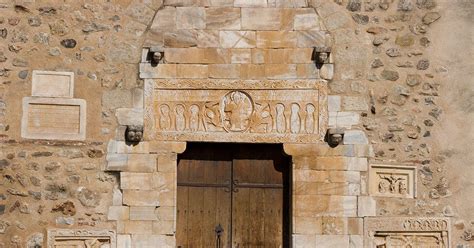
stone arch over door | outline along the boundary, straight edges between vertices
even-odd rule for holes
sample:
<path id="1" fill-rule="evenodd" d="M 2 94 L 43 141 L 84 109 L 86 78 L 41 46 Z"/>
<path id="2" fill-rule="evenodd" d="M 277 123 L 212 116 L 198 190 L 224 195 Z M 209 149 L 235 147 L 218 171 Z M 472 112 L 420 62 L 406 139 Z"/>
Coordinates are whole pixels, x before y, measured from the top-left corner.
<path id="1" fill-rule="evenodd" d="M 177 155 L 185 150 L 187 141 L 284 143 L 285 152 L 293 158 L 292 240 L 294 247 L 313 247 L 320 242 L 333 242 L 335 232 L 323 229 L 323 225 L 345 228 L 334 244 L 347 246 L 363 234 L 361 229 L 349 234 L 347 226 L 363 222 L 357 215 L 357 203 L 360 192 L 360 174 L 367 169 L 368 146 L 347 145 L 334 150 L 324 143 L 324 136 L 333 117 L 328 111 L 328 84 L 332 79 L 347 80 L 359 77 L 361 65 L 349 60 L 341 60 L 340 67 L 344 72 L 338 74 L 339 58 L 353 48 L 350 43 L 356 41 L 356 47 L 361 45 L 358 39 L 353 39 L 354 30 L 351 18 L 338 5 L 324 1 L 303 2 L 291 1 L 285 5 L 245 6 L 236 1 L 230 6 L 210 6 L 203 4 L 165 3 L 155 14 L 146 33 L 140 65 L 140 76 L 144 81 L 143 104 L 138 103 L 130 112 L 143 116 L 143 123 L 129 123 L 144 125 L 144 140 L 135 146 L 127 146 L 126 142 L 114 141 L 110 142 L 107 170 L 120 171 L 122 202 L 121 206 L 112 207 L 111 211 L 129 211 L 129 219 L 117 220 L 118 241 L 136 247 L 174 247 L 176 224 L 176 177 Z M 330 50 L 330 58 L 322 65 L 317 66 L 312 58 L 315 47 Z M 232 105 L 235 97 L 241 99 L 239 115 L 232 115 Z M 164 53 L 160 62 L 150 60 L 153 52 Z M 330 184 L 322 184 L 330 179 Z"/>

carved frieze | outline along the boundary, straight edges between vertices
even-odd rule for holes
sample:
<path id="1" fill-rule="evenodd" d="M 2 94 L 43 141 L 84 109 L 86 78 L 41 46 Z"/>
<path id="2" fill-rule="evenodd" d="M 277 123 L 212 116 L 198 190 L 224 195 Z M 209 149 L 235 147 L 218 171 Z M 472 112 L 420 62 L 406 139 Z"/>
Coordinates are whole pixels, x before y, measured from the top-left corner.
<path id="1" fill-rule="evenodd" d="M 326 129 L 327 117 L 326 89 L 324 82 L 316 81 L 226 81 L 204 80 L 187 81 L 183 80 L 147 80 L 145 88 L 145 135 L 147 139 L 191 141 L 270 142 L 293 142 L 310 143 L 322 140 Z"/>
<path id="2" fill-rule="evenodd" d="M 376 196 L 391 197 L 412 198 L 416 197 L 416 167 L 412 166 L 402 165 L 391 165 L 375 164 L 371 164 L 369 171 L 369 191 L 371 195 Z"/>
<path id="3" fill-rule="evenodd" d="M 374 217 L 364 219 L 365 247 L 368 248 L 387 248 L 391 247 L 404 248 L 412 248 L 416 247 L 425 248 L 450 248 L 450 239 L 449 235 L 450 231 L 450 223 L 448 218 L 416 217 Z"/>
<path id="4" fill-rule="evenodd" d="M 47 233 L 47 248 L 64 247 L 87 248 L 116 248 L 116 236 L 115 231 L 111 230 L 97 230 L 75 229 L 50 229 Z"/>

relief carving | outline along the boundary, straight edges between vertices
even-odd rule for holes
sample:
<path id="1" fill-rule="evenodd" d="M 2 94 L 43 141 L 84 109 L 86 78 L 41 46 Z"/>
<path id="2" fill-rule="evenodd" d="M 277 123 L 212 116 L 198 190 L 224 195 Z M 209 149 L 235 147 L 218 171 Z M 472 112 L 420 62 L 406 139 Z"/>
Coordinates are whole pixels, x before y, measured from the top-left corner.
<path id="1" fill-rule="evenodd" d="M 413 198 L 416 196 L 416 179 L 415 181 L 416 174 L 415 172 L 416 168 L 412 166 L 396 165 L 371 165 L 369 175 L 370 191 L 371 195 L 378 196 L 392 197 Z"/>
<path id="2" fill-rule="evenodd" d="M 313 88 L 293 89 L 255 89 L 251 87 L 247 89 L 231 89 L 236 86 L 223 84 L 220 88 L 214 89 L 186 88 L 182 89 L 170 88 L 167 83 L 160 85 L 161 81 L 147 80 L 145 97 L 145 126 L 147 138 L 152 139 L 195 141 L 216 141 L 224 139 L 222 134 L 232 137 L 231 141 L 248 140 L 266 142 L 313 142 L 321 139 L 326 121 L 320 124 L 320 120 L 327 120 L 325 108 L 321 110 L 321 104 L 325 105 L 326 97 L 320 97 L 320 91 L 325 92 L 325 88 L 319 89 L 319 84 L 315 84 Z M 180 81 L 175 84 L 179 85 Z M 153 90 L 150 85 L 154 86 Z"/>
<path id="3" fill-rule="evenodd" d="M 48 231 L 48 237 L 47 246 L 48 248 L 61 247 L 88 248 L 116 248 L 115 232 L 111 230 L 87 230 L 57 229 L 53 229 Z"/>

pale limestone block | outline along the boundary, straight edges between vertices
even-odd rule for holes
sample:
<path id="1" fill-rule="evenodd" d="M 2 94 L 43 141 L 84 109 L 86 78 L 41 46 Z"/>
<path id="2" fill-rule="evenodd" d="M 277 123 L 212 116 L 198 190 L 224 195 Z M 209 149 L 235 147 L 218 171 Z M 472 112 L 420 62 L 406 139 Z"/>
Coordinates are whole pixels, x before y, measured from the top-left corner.
<path id="1" fill-rule="evenodd" d="M 331 95 L 329 96 L 328 97 L 328 111 L 331 112 L 337 112 L 341 110 L 341 96 Z"/>
<path id="2" fill-rule="evenodd" d="M 297 38 L 297 47 L 302 48 L 308 48 L 321 47 L 326 46 L 324 47 L 329 47 L 331 46 L 332 40 L 330 35 L 327 31 L 311 30 L 308 30 L 304 31 L 295 31 L 295 35 Z"/>
<path id="3" fill-rule="evenodd" d="M 108 153 L 106 156 L 107 165 L 106 166 L 106 170 L 109 171 L 121 171 L 126 169 L 127 167 L 128 159 L 128 155 L 126 154 L 116 154 Z"/>
<path id="4" fill-rule="evenodd" d="M 260 48 L 292 48 L 296 46 L 297 40 L 297 33 L 293 31 L 257 31 L 257 47 Z"/>
<path id="5" fill-rule="evenodd" d="M 150 141 L 150 152 L 155 153 L 175 153 L 179 154 L 184 152 L 186 148 L 186 142 L 160 141 Z"/>
<path id="6" fill-rule="evenodd" d="M 316 217 L 321 216 L 356 217 L 357 215 L 357 196 L 350 196 L 328 195 L 293 195 L 294 201 L 294 210 L 293 212 L 295 217 Z"/>
<path id="7" fill-rule="evenodd" d="M 153 221 L 158 220 L 158 216 L 156 213 L 156 207 L 154 206 L 131 206 L 130 209 L 130 220 L 148 220 Z"/>
<path id="8" fill-rule="evenodd" d="M 197 39 L 196 43 L 199 48 L 216 48 L 220 47 L 219 34 L 219 30 L 198 30 L 197 33 Z"/>
<path id="9" fill-rule="evenodd" d="M 264 79 L 266 78 L 265 73 L 265 65 L 261 64 L 242 64 L 241 67 L 241 76 L 240 74 L 241 79 L 250 79 L 254 80 L 259 79 Z"/>
<path id="10" fill-rule="evenodd" d="M 231 49 L 231 63 L 234 64 L 246 64 L 251 63 L 251 50 L 249 49 Z"/>
<path id="11" fill-rule="evenodd" d="M 145 78 L 174 78 L 178 75 L 177 74 L 176 64 L 159 64 L 155 67 L 152 67 L 151 64 L 147 63 L 141 63 L 140 66 L 140 78 L 144 79 Z"/>
<path id="12" fill-rule="evenodd" d="M 114 206 L 122 206 L 123 200 L 123 195 L 120 189 L 116 188 L 113 189 L 112 204 Z"/>
<path id="13" fill-rule="evenodd" d="M 348 111 L 367 111 L 368 109 L 368 105 L 366 100 L 365 97 L 355 96 L 343 96 L 342 99 L 342 106 L 343 110 Z"/>
<path id="14" fill-rule="evenodd" d="M 314 48 L 296 48 L 292 49 L 288 49 L 290 50 L 289 63 L 302 64 L 310 64 L 316 67 L 316 66 L 313 60 L 312 59 L 312 55 Z"/>
<path id="15" fill-rule="evenodd" d="M 374 198 L 370 196 L 359 196 L 358 199 L 358 215 L 359 217 L 376 216 L 376 202 Z"/>
<path id="16" fill-rule="evenodd" d="M 360 186 L 357 184 L 340 183 L 322 182 L 306 182 L 298 181 L 294 183 L 294 188 L 293 193 L 296 195 L 359 195 L 361 190 L 358 190 Z"/>
<path id="17" fill-rule="evenodd" d="M 322 218 L 320 217 L 295 217 L 293 218 L 294 224 L 293 223 L 294 233 L 299 234 L 307 234 L 305 235 L 312 234 L 322 234 L 323 230 L 322 229 Z"/>
<path id="18" fill-rule="evenodd" d="M 239 8 L 227 8 L 221 7 L 223 8 L 206 8 L 206 29 L 213 30 L 239 30 L 241 27 L 241 13 Z"/>
<path id="19" fill-rule="evenodd" d="M 267 0 L 234 0 L 234 7 L 244 7 L 242 8 L 249 7 L 267 7 Z"/>
<path id="20" fill-rule="evenodd" d="M 176 207 L 176 190 L 162 190 L 164 191 L 160 192 L 160 206 L 167 207 Z"/>
<path id="21" fill-rule="evenodd" d="M 367 158 L 350 157 L 346 157 L 338 156 L 330 157 L 318 156 L 316 159 L 316 167 L 320 170 L 332 170 L 336 171 L 339 170 L 348 171 L 346 170 L 353 171 L 368 171 L 368 163 Z"/>
<path id="22" fill-rule="evenodd" d="M 123 204 L 129 206 L 160 206 L 160 192 L 153 190 L 123 190 Z"/>
<path id="23" fill-rule="evenodd" d="M 129 154 L 128 156 L 127 167 L 127 171 L 134 172 L 154 172 L 156 169 L 156 155 L 152 154 Z"/>
<path id="24" fill-rule="evenodd" d="M 349 28 L 353 25 L 353 21 L 349 14 L 346 14 L 346 12 L 339 12 L 331 15 L 326 18 L 324 23 L 327 29 L 327 30 L 332 31 L 336 29 Z"/>
<path id="25" fill-rule="evenodd" d="M 111 140 L 108 143 L 107 149 L 107 153 L 111 153 L 113 154 L 117 153 L 132 154 L 130 153 L 146 154 L 150 153 L 149 150 L 149 142 L 143 141 L 135 145 L 127 145 L 127 143 L 123 141 Z"/>
<path id="26" fill-rule="evenodd" d="M 209 0 L 210 4 L 210 6 L 219 6 L 232 7 L 234 2 L 234 0 Z"/>
<path id="27" fill-rule="evenodd" d="M 334 76 L 334 64 L 323 64 L 321 68 L 320 69 L 320 74 L 321 78 L 329 80 L 332 80 Z"/>
<path id="28" fill-rule="evenodd" d="M 312 248 L 317 247 L 317 239 L 315 235 L 297 234 L 293 234 L 292 237 L 293 243 L 293 247 L 298 248 Z"/>
<path id="29" fill-rule="evenodd" d="M 136 221 L 130 220 L 128 221 L 123 221 L 123 232 L 127 234 L 152 234 L 152 221 Z"/>
<path id="30" fill-rule="evenodd" d="M 348 248 L 349 246 L 349 235 L 316 235 L 316 244 L 321 247 L 331 247 L 344 248 Z"/>
<path id="31" fill-rule="evenodd" d="M 266 54 L 266 50 L 262 49 L 252 49 L 252 63 L 257 64 L 262 64 L 266 62 L 265 60 Z"/>
<path id="32" fill-rule="evenodd" d="M 176 12 L 176 8 L 174 7 L 165 6 L 165 7 L 157 11 L 150 29 L 152 32 L 156 32 L 158 33 L 162 30 L 171 30 L 176 29 L 177 20 L 176 17 L 177 16 Z"/>
<path id="33" fill-rule="evenodd" d="M 361 218 L 348 218 L 347 221 L 347 231 L 343 233 L 345 234 L 354 235 L 362 235 L 363 233 L 364 224 L 363 221 L 365 219 Z"/>
<path id="34" fill-rule="evenodd" d="M 158 154 L 157 157 L 157 171 L 160 172 L 172 172 L 170 173 L 176 172 L 177 162 L 177 154 L 173 153 L 168 153 L 166 154 Z"/>
<path id="35" fill-rule="evenodd" d="M 209 78 L 226 79 L 236 79 L 240 77 L 240 73 L 241 65 L 239 64 L 217 64 L 213 65 L 209 65 Z"/>
<path id="36" fill-rule="evenodd" d="M 207 78 L 208 76 L 208 66 L 206 65 L 196 65 L 178 64 L 177 67 L 177 78 L 194 78 L 192 79 Z"/>
<path id="37" fill-rule="evenodd" d="M 153 173 L 139 173 L 125 172 L 121 172 L 120 175 L 120 188 L 123 189 L 129 189 L 152 190 L 154 184 L 153 179 Z"/>
<path id="38" fill-rule="evenodd" d="M 123 234 L 118 234 L 117 237 L 117 248 L 132 248 L 131 241 L 131 235 Z"/>
<path id="39" fill-rule="evenodd" d="M 336 118 L 335 119 L 335 123 L 333 123 L 333 126 L 336 127 L 341 127 L 350 129 L 352 126 L 357 125 L 360 123 L 360 114 L 356 112 L 337 112 Z"/>
<path id="40" fill-rule="evenodd" d="M 220 31 L 219 34 L 221 47 L 226 48 L 255 48 L 256 46 L 256 32 L 254 31 Z"/>
<path id="41" fill-rule="evenodd" d="M 268 6 L 271 7 L 275 7 L 294 8 L 301 8 L 308 7 L 308 3 L 307 0 L 268 0 Z"/>
<path id="42" fill-rule="evenodd" d="M 307 79 L 316 79 L 320 78 L 320 72 L 319 70 L 314 63 L 310 63 L 306 64 L 297 64 L 297 76 L 298 78 Z"/>
<path id="43" fill-rule="evenodd" d="M 167 47 L 188 48 L 197 46 L 198 42 L 198 33 L 202 31 L 200 30 L 185 29 L 182 29 L 178 30 L 167 30 L 163 32 L 163 38 L 164 46 Z M 165 60 L 166 62 L 166 58 L 165 56 Z M 165 55 L 166 57 L 166 52 Z"/>
<path id="44" fill-rule="evenodd" d="M 176 244 L 175 236 L 163 235 L 148 235 L 138 234 L 136 235 L 132 235 L 132 245 L 133 247 L 146 248 L 175 248 L 176 246 L 175 242 Z"/>
<path id="45" fill-rule="evenodd" d="M 349 238 L 349 248 L 363 248 L 363 236 L 361 235 L 350 235 Z"/>
<path id="46" fill-rule="evenodd" d="M 293 172 L 294 183 L 297 182 L 329 182 L 329 178 L 330 172 L 326 171 L 306 170 L 298 169 L 294 169 Z"/>
<path id="47" fill-rule="evenodd" d="M 319 18 L 314 9 L 304 9 L 299 11 L 298 10 L 295 14 L 294 19 L 294 30 L 316 30 L 320 29 Z"/>
<path id="48" fill-rule="evenodd" d="M 203 7 L 177 7 L 177 20 L 176 24 L 178 29 L 205 29 L 206 25 L 206 15 L 205 8 Z"/>
<path id="49" fill-rule="evenodd" d="M 143 125 L 143 108 L 120 108 L 116 110 L 115 114 L 119 125 Z"/>
<path id="50" fill-rule="evenodd" d="M 241 11 L 242 30 L 280 30 L 281 24 L 282 14 L 281 9 L 273 8 L 242 8 Z"/>
<path id="51" fill-rule="evenodd" d="M 129 220 L 129 207 L 127 206 L 110 206 L 108 211 L 107 220 Z"/>
<path id="52" fill-rule="evenodd" d="M 32 75 L 32 96 L 45 97 L 73 98 L 74 88 L 74 73 L 72 72 L 43 71 L 33 70 Z"/>
<path id="53" fill-rule="evenodd" d="M 156 173 L 153 173 L 152 181 L 154 190 L 155 189 L 159 189 L 161 191 L 166 190 L 170 191 L 174 191 L 176 188 L 176 172 L 168 172 L 166 173 L 160 172 Z"/>
<path id="54" fill-rule="evenodd" d="M 344 182 L 351 183 L 360 184 L 361 180 L 360 173 L 359 171 L 328 171 L 329 177 L 329 181 L 332 182 Z"/>
<path id="55" fill-rule="evenodd" d="M 23 97 L 23 113 L 21 123 L 21 137 L 28 139 L 66 140 L 85 140 L 86 136 L 86 101 L 81 99 L 55 98 L 31 97 Z"/>
<path id="56" fill-rule="evenodd" d="M 364 131 L 360 130 L 348 130 L 344 132 L 343 144 L 368 144 L 368 139 Z"/>
<path id="57" fill-rule="evenodd" d="M 174 63 L 181 64 L 179 63 L 190 64 L 225 64 L 230 62 L 230 55 L 229 51 L 225 49 L 207 48 L 165 48 L 165 58 L 168 63 Z"/>
<path id="58" fill-rule="evenodd" d="M 297 74 L 296 65 L 294 64 L 267 64 L 269 65 L 265 65 L 265 74 L 268 79 L 295 79 L 297 78 Z"/>
<path id="59" fill-rule="evenodd" d="M 156 209 L 156 213 L 158 217 L 159 220 L 169 221 L 173 221 L 175 220 L 176 212 L 176 207 L 172 206 L 161 206 L 157 208 Z"/>
<path id="60" fill-rule="evenodd" d="M 153 234 L 157 234 L 172 235 L 175 233 L 175 227 L 174 229 L 175 223 L 173 220 L 161 220 L 159 221 L 154 221 L 153 224 Z"/>
<path id="61" fill-rule="evenodd" d="M 144 108 L 144 100 L 143 89 L 138 88 L 134 88 L 133 90 L 132 88 L 132 106 L 135 108 Z"/>

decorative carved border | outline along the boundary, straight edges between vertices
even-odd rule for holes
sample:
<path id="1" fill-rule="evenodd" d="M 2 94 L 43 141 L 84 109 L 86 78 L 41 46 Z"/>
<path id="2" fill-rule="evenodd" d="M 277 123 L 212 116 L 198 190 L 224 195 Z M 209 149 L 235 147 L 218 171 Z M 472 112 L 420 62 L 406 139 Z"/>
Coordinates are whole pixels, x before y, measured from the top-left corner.
<path id="1" fill-rule="evenodd" d="M 211 79 L 207 80 L 155 79 L 145 79 L 144 93 L 145 103 L 144 117 L 145 135 L 145 140 L 184 141 L 220 141 L 243 142 L 287 143 L 317 143 L 323 140 L 327 129 L 328 116 L 327 109 L 327 82 L 324 80 L 215 80 Z M 280 133 L 272 134 L 272 138 L 260 138 L 258 134 L 245 132 L 239 132 L 237 133 L 229 132 L 219 136 L 214 133 L 200 132 L 195 140 L 187 135 L 178 131 L 170 133 L 167 135 L 158 135 L 155 118 L 158 115 L 154 100 L 160 96 L 154 96 L 155 92 L 160 90 L 171 92 L 175 89 L 178 96 L 180 91 L 186 90 L 193 91 L 220 91 L 224 90 L 229 91 L 241 91 L 243 94 L 246 91 L 267 91 L 284 90 L 291 94 L 292 91 L 314 90 L 317 94 L 314 98 L 317 98 L 318 112 L 316 117 L 318 122 L 318 130 L 310 137 L 299 139 L 294 138 L 295 135 Z"/>
<path id="2" fill-rule="evenodd" d="M 55 98 L 27 97 L 23 97 L 23 111 L 21 127 L 21 135 L 23 138 L 32 139 L 61 140 L 85 140 L 86 136 L 86 101 L 82 99 Z M 29 132 L 28 126 L 29 110 L 31 104 L 48 105 L 56 105 L 75 106 L 79 106 L 79 116 L 76 117 L 79 119 L 79 129 L 78 133 L 65 133 L 57 132 L 45 133 L 43 132 L 39 133 L 35 133 Z"/>
<path id="3" fill-rule="evenodd" d="M 56 247 L 55 242 L 62 240 L 80 240 L 97 239 L 108 240 L 111 248 L 117 248 L 116 239 L 116 234 L 114 230 L 97 230 L 75 229 L 49 229 L 47 232 L 47 248 L 52 248 Z"/>
<path id="4" fill-rule="evenodd" d="M 388 197 L 411 198 L 416 198 L 417 184 L 417 171 L 416 166 L 404 164 L 403 165 L 397 164 L 385 164 L 387 163 L 379 164 L 374 163 L 369 165 L 369 193 L 373 196 Z"/>
<path id="5" fill-rule="evenodd" d="M 432 217 L 366 217 L 364 220 L 364 247 L 369 248 L 377 248 L 377 237 L 391 236 L 396 238 L 405 237 L 407 241 L 409 237 L 426 236 L 438 239 L 439 243 L 439 248 L 447 248 L 451 247 L 450 243 L 451 239 L 450 235 L 451 229 L 450 219 L 441 217 L 440 218 Z M 420 246 L 412 246 L 416 248 Z"/>

